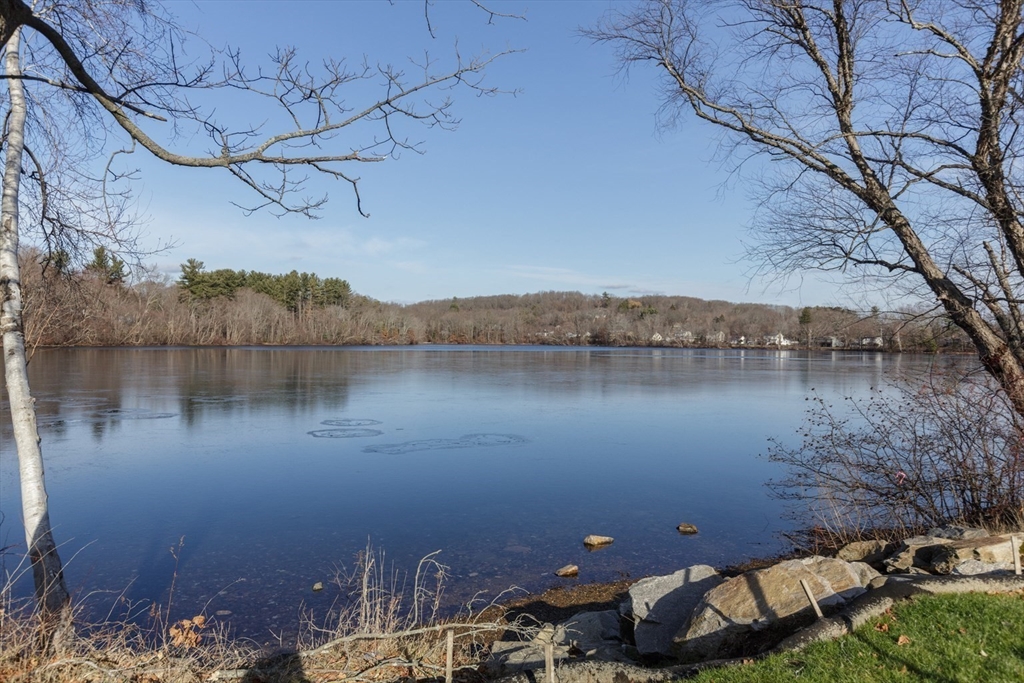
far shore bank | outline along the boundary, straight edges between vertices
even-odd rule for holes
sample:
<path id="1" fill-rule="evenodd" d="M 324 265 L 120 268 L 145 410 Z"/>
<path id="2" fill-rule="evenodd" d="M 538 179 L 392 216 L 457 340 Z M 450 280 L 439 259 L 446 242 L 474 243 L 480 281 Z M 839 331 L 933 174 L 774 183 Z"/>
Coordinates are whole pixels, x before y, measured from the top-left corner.
<path id="1" fill-rule="evenodd" d="M 236 343 L 172 344 L 85 344 L 49 345 L 39 344 L 32 346 L 32 350 L 94 350 L 113 349 L 117 350 L 138 349 L 142 350 L 211 349 L 381 349 L 428 349 L 437 348 L 449 350 L 469 349 L 525 349 L 570 350 L 635 349 L 709 351 L 757 351 L 864 354 L 949 356 L 954 357 L 971 357 L 977 355 L 971 350 L 894 350 L 882 348 L 847 347 L 830 347 L 734 345 L 713 346 L 703 345 L 635 344 L 612 345 L 568 344 L 541 342 L 510 343 L 488 342 L 446 342 L 346 343 Z"/>

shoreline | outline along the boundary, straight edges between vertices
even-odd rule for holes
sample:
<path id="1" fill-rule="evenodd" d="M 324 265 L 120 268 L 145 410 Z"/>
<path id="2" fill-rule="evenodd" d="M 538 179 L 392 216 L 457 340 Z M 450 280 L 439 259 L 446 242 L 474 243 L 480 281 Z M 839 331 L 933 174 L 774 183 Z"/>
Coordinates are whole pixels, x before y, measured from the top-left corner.
<path id="1" fill-rule="evenodd" d="M 306 343 L 284 344 L 269 343 L 219 344 L 139 344 L 135 345 L 83 344 L 51 345 L 38 344 L 31 347 L 32 351 L 41 350 L 164 350 L 241 349 L 408 349 L 422 348 L 467 349 L 477 348 L 494 349 L 502 348 L 525 349 L 604 350 L 629 349 L 716 351 L 733 350 L 778 351 L 793 351 L 831 353 L 837 352 L 867 354 L 973 357 L 977 353 L 965 350 L 926 350 L 920 349 L 896 350 L 855 346 L 843 347 L 810 347 L 802 345 L 778 346 L 752 345 L 729 345 L 639 344 L 617 345 L 547 343 L 541 342 L 513 343 L 487 342 L 423 342 L 368 343 Z"/>
<path id="2" fill-rule="evenodd" d="M 511 597 L 506 601 L 501 601 L 490 607 L 501 608 L 514 615 L 527 614 L 543 623 L 559 623 L 583 611 L 618 610 L 620 604 L 625 598 L 629 587 L 643 579 L 662 575 L 657 572 L 636 577 L 631 577 L 610 581 L 593 581 L 584 583 L 574 579 L 563 579 L 564 583 L 549 588 L 540 592 Z M 721 576 L 729 578 L 737 576 L 747 571 L 771 566 L 781 561 L 811 556 L 812 553 L 793 548 L 789 551 L 766 557 L 754 557 L 740 563 L 715 568 Z M 838 549 L 830 549 L 832 555 Z"/>
<path id="3" fill-rule="evenodd" d="M 83 666 L 112 674 L 124 671 L 151 670 L 156 660 L 195 680 L 274 680 L 315 671 L 359 674 L 382 667 L 394 667 L 417 680 L 436 679 L 443 668 L 447 633 L 449 668 L 452 660 L 452 637 L 455 633 L 456 680 L 463 682 L 499 679 L 533 681 L 542 667 L 535 657 L 541 643 L 579 613 L 612 610 L 622 619 L 620 608 L 630 586 L 643 579 L 624 578 L 616 581 L 564 584 L 537 594 L 511 597 L 466 618 L 416 621 L 407 617 L 385 622 L 340 622 L 337 630 L 322 631 L 314 640 L 268 648 L 209 626 L 202 615 L 170 623 L 158 620 L 146 631 L 128 622 L 77 625 L 75 638 L 65 640 L 58 648 L 87 648 L 79 658 L 62 651 L 41 655 L 28 669 Z M 811 643 L 839 638 L 859 625 L 890 611 L 894 604 L 919 595 L 973 592 L 1020 593 L 1024 587 L 1017 562 L 1017 577 L 996 573 L 973 576 L 878 574 L 861 591 L 830 607 L 816 620 L 781 613 L 766 632 L 738 643 L 723 639 L 718 655 L 692 661 L 684 655 L 637 654 L 631 627 L 614 638 L 602 635 L 620 653 L 613 657 L 589 640 L 556 645 L 558 663 L 566 680 L 593 680 L 597 672 L 627 672 L 642 680 L 664 680 L 682 673 L 734 663 L 751 663 L 773 653 L 799 650 Z M 17 611 L 0 618 L 7 644 L 29 640 L 38 630 L 31 610 Z M 796 557 L 807 557 L 816 553 L 795 549 L 787 555 L 756 559 L 719 570 L 723 577 L 734 577 L 753 569 L 777 570 L 778 563 Z M 965 540 L 973 530 L 993 534 L 987 529 L 951 526 Z M 5 662 L 17 662 L 1 652 L 0 674 Z M 832 556 L 834 549 L 822 547 L 817 554 Z M 370 669 L 354 670 L 366 666 L 364 659 L 376 662 Z M 933 536 L 947 544 L 957 542 L 944 536 Z M 993 536 L 975 537 L 983 546 Z M 515 651 L 525 653 L 521 659 L 509 659 Z M 650 646 L 650 631 L 645 631 L 645 642 Z M 384 606 L 375 595 L 374 608 Z"/>

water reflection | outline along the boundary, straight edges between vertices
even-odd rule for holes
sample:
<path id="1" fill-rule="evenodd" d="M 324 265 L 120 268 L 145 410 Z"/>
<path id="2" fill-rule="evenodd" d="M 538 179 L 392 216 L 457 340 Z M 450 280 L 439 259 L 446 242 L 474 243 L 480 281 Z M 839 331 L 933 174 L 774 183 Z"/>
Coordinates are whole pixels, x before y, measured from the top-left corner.
<path id="1" fill-rule="evenodd" d="M 419 558 L 438 549 L 454 574 L 446 595 L 453 604 L 516 584 L 536 590 L 555 583 L 552 570 L 569 563 L 580 565 L 582 582 L 667 571 L 697 562 L 723 564 L 776 551 L 784 522 L 761 484 L 775 472 L 758 456 L 769 436 L 792 437 L 811 389 L 827 397 L 854 396 L 882 383 L 887 369 L 908 359 L 880 354 L 654 349 L 503 349 L 462 347 L 383 349 L 92 349 L 39 351 L 29 369 L 37 397 L 55 530 L 70 560 L 66 575 L 79 594 L 111 589 L 136 605 L 165 601 L 176 570 L 175 618 L 219 611 L 242 633 L 257 636 L 295 627 L 300 606 L 322 613 L 332 601 L 331 591 L 310 591 L 373 540 L 399 569 L 414 568 Z M 18 492 L 9 423 L 0 423 L 1 546 L 21 538 Z M 615 536 L 614 546 L 589 555 L 579 542 L 588 532 Z M 674 528 L 681 521 L 698 524 L 700 535 L 681 538 Z M 176 561 L 169 551 L 185 538 Z M 110 602 L 93 598 L 103 614 Z"/>

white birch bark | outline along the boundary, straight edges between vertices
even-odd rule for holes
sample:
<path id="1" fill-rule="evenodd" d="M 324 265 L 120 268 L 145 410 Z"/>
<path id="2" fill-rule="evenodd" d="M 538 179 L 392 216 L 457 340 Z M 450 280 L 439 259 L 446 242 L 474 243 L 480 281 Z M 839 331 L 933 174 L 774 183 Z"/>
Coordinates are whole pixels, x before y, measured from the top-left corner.
<path id="1" fill-rule="evenodd" d="M 23 82 L 16 78 L 8 78 L 10 105 L 0 213 L 0 290 L 2 297 L 0 317 L 5 375 L 16 447 L 18 456 L 26 545 L 32 566 L 36 596 L 40 611 L 45 616 L 60 614 L 69 601 L 60 560 L 50 527 L 43 463 L 37 427 L 34 401 L 30 392 L 23 329 L 21 279 L 18 255 L 19 194 L 27 108 Z M 20 75 L 20 30 L 15 30 L 6 46 L 5 69 L 7 77 Z"/>

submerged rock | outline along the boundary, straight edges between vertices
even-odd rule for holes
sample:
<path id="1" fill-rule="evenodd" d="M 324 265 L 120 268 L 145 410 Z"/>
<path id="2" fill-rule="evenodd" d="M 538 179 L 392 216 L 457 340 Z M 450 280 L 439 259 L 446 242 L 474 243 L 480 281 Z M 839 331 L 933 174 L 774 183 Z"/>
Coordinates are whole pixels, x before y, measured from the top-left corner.
<path id="1" fill-rule="evenodd" d="M 615 541 L 613 537 L 590 534 L 586 536 L 583 540 L 584 545 L 590 548 L 603 547 L 611 544 Z"/>

